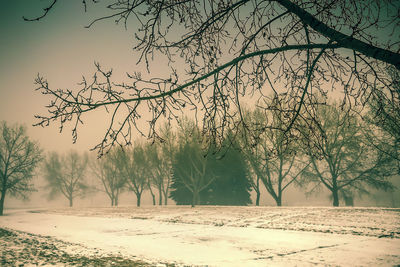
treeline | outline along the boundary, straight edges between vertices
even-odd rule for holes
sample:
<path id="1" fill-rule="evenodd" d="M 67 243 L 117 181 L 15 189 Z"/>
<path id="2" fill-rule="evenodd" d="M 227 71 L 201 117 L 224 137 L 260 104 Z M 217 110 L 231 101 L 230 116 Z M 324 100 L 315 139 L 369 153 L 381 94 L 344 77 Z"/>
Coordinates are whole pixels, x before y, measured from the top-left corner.
<path id="1" fill-rule="evenodd" d="M 50 192 L 49 196 L 52 197 L 58 193 L 66 197 L 72 207 L 74 198 L 83 196 L 98 191 L 104 192 L 108 197 L 112 206 L 117 206 L 119 202 L 119 197 L 122 192 L 128 191 L 136 195 L 136 205 L 140 206 L 143 192 L 147 191 L 152 197 L 153 205 L 167 205 L 169 196 L 178 204 L 204 205 L 208 204 L 219 205 L 246 205 L 251 203 L 250 197 L 251 185 L 247 172 L 245 160 L 238 149 L 228 149 L 228 145 L 223 151 L 209 145 L 209 140 L 201 135 L 199 128 L 191 121 L 184 119 L 175 132 L 166 124 L 161 131 L 160 139 L 154 143 L 136 142 L 131 146 L 123 147 L 116 147 L 100 158 L 90 157 L 86 154 L 81 155 L 72 151 L 64 155 L 50 153 L 44 161 L 43 174 L 48 183 L 47 187 Z M 94 177 L 97 182 L 96 185 L 88 183 L 88 177 Z"/>
<path id="2" fill-rule="evenodd" d="M 78 174 L 83 168 L 78 162 L 87 166 L 87 173 L 93 173 L 101 185 L 96 189 L 105 192 L 110 199 L 111 205 L 118 205 L 118 199 L 121 191 L 129 191 L 135 194 L 139 207 L 143 191 L 149 191 L 156 206 L 156 195 L 158 195 L 158 205 L 167 204 L 169 196 L 179 205 L 246 205 L 251 204 L 250 194 L 253 190 L 257 196 L 255 205 L 259 205 L 260 196 L 263 187 L 275 201 L 277 206 L 281 206 L 287 189 L 291 186 L 296 186 L 307 193 L 318 192 L 322 187 L 330 191 L 333 206 L 339 206 L 340 199 L 351 205 L 355 196 L 365 194 L 372 188 L 387 190 L 395 190 L 389 178 L 399 171 L 397 158 L 398 148 L 389 146 L 396 143 L 392 136 L 374 124 L 371 115 L 364 114 L 365 120 L 345 106 L 322 103 L 318 105 L 307 115 L 303 115 L 289 128 L 291 117 L 286 115 L 290 105 L 276 96 L 268 104 L 268 108 L 257 108 L 253 110 L 243 111 L 243 124 L 234 132 L 227 132 L 223 142 L 219 144 L 213 142 L 213 138 L 203 134 L 200 129 L 193 121 L 183 118 L 175 129 L 165 124 L 161 130 L 160 138 L 153 143 L 135 142 L 131 146 L 114 148 L 100 159 L 93 158 L 89 160 L 82 156 L 80 161 L 73 160 L 77 155 L 73 153 L 63 158 L 52 154 L 46 159 L 45 176 L 51 189 L 58 190 L 72 202 L 73 196 L 82 195 L 83 190 L 92 188 L 83 182 L 84 175 L 80 176 L 83 180 L 77 180 Z"/>
<path id="3" fill-rule="evenodd" d="M 400 172 L 399 148 L 400 141 L 396 107 L 392 110 L 382 103 L 374 102 L 369 111 L 358 114 L 345 105 L 319 103 L 310 108 L 293 122 L 293 116 L 287 116 L 292 110 L 284 98 L 274 97 L 265 107 L 242 111 L 243 120 L 234 131 L 226 132 L 222 142 L 216 143 L 214 139 L 204 134 L 194 122 L 185 118 L 181 119 L 176 128 L 166 124 L 160 130 L 159 138 L 151 143 L 138 141 L 129 146 L 114 148 L 100 158 L 71 151 L 64 154 L 53 152 L 45 156 L 39 146 L 28 138 L 24 127 L 1 122 L 0 159 L 0 179 L 1 185 L 0 214 L 2 214 L 6 193 L 23 198 L 35 189 L 32 180 L 35 175 L 43 175 L 50 198 L 62 194 L 72 207 L 76 197 L 85 197 L 90 193 L 102 191 L 109 197 L 111 206 L 118 206 L 121 192 L 128 191 L 134 194 L 140 207 L 143 192 L 148 191 L 152 197 L 153 204 L 167 205 L 169 197 L 178 204 L 193 205 L 251 205 L 250 192 L 255 191 L 258 206 L 263 186 L 275 201 L 277 206 L 281 206 L 287 189 L 294 185 L 308 193 L 325 188 L 331 192 L 333 206 L 339 206 L 341 198 L 350 205 L 354 196 L 367 193 L 371 188 L 395 190 L 389 178 Z M 386 115 L 378 117 L 376 110 L 386 108 Z"/>

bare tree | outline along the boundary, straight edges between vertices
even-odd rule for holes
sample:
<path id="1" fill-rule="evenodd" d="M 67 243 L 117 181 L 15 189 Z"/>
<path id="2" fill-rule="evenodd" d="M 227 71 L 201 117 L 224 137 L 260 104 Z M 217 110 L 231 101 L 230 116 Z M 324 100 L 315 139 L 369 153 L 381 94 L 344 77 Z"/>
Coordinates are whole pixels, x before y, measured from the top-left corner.
<path id="1" fill-rule="evenodd" d="M 150 72 L 153 58 L 166 58 L 171 71 L 163 77 L 155 77 L 136 72 L 129 74 L 124 81 L 113 81 L 112 70 L 104 70 L 98 63 L 92 80 L 84 78 L 79 88 L 63 90 L 50 86 L 45 78 L 38 76 L 36 82 L 39 91 L 50 98 L 47 114 L 36 116 L 38 125 L 45 126 L 56 120 L 61 121 L 61 130 L 66 122 L 73 122 L 73 140 L 76 140 L 82 114 L 103 108 L 110 111 L 109 126 L 103 138 L 96 147 L 100 155 L 115 143 L 130 144 L 132 130 L 136 129 L 150 137 L 158 137 L 157 123 L 161 118 L 174 119 L 187 110 L 193 111 L 203 123 L 203 131 L 216 140 L 222 142 L 226 128 L 236 129 L 243 121 L 241 103 L 251 98 L 262 104 L 267 91 L 285 92 L 294 106 L 288 113 L 290 122 L 285 131 L 292 127 L 302 110 L 306 109 L 303 103 L 315 93 L 327 95 L 332 88 L 343 93 L 343 104 L 365 105 L 374 91 L 387 86 L 390 82 L 382 70 L 389 64 L 400 70 L 399 37 L 396 30 L 399 26 L 398 7 L 393 1 L 369 0 L 312 0 L 308 1 L 292 0 L 221 0 L 215 1 L 113 0 L 105 5 L 110 13 L 93 21 L 88 27 L 100 21 L 111 20 L 120 23 L 133 32 L 136 39 L 134 48 L 140 55 L 140 62 L 144 62 Z M 54 0 L 38 18 L 24 18 L 28 20 L 40 20 L 57 7 L 58 0 Z M 152 115 L 146 128 L 141 122 L 143 108 L 149 108 Z M 120 123 L 114 119 L 127 110 L 127 114 Z"/>
<path id="2" fill-rule="evenodd" d="M 118 148 L 110 151 L 108 154 L 101 158 L 93 158 L 90 165 L 91 169 L 94 174 L 102 184 L 102 191 L 104 191 L 110 199 L 111 202 L 111 206 L 118 206 L 119 202 L 119 195 L 123 190 L 125 186 L 127 181 L 125 176 L 121 174 L 122 160 L 120 154 L 117 150 Z"/>
<path id="3" fill-rule="evenodd" d="M 42 159 L 42 152 L 38 145 L 30 140 L 26 134 L 26 130 L 24 126 L 16 125 L 9 126 L 6 122 L 2 121 L 0 124 L 0 194 L 0 216 L 3 215 L 4 204 L 6 195 L 8 193 L 16 197 L 27 198 L 28 194 L 34 190 L 33 184 L 31 183 L 34 175 L 34 170 Z"/>
<path id="4" fill-rule="evenodd" d="M 164 198 L 164 205 L 168 205 L 169 191 L 172 179 L 172 164 L 174 157 L 177 144 L 176 143 L 176 137 L 177 137 L 176 133 L 172 130 L 172 126 L 169 124 L 165 124 L 161 129 L 161 142 L 160 147 L 161 145 L 162 164 L 162 168 L 164 176 L 164 181 L 162 187 Z"/>
<path id="5" fill-rule="evenodd" d="M 136 194 L 137 201 L 138 208 L 141 204 L 141 197 L 143 192 L 148 185 L 148 179 L 149 173 L 147 161 L 145 155 L 144 145 L 140 143 L 135 143 L 133 147 L 128 147 L 123 150 L 119 150 L 121 154 L 122 162 L 121 174 L 126 177 L 128 189 Z"/>
<path id="6" fill-rule="evenodd" d="M 244 134 L 245 139 L 242 145 L 242 149 L 250 167 L 258 179 L 261 179 L 267 191 L 273 198 L 278 206 L 282 205 L 283 192 L 293 183 L 307 166 L 299 160 L 301 154 L 296 143 L 297 138 L 294 134 L 293 128 L 288 132 L 283 131 L 284 127 L 290 123 L 290 118 L 286 116 L 285 110 L 289 109 L 284 105 L 279 97 L 275 96 L 270 104 L 271 115 L 265 114 L 265 110 L 259 109 L 251 113 L 247 114 L 246 127 Z"/>
<path id="7" fill-rule="evenodd" d="M 70 151 L 64 155 L 60 155 L 56 152 L 49 153 L 43 167 L 44 176 L 48 184 L 46 187 L 50 190 L 49 195 L 50 199 L 61 193 L 65 197 L 68 199 L 70 208 L 73 206 L 73 202 L 76 197 L 83 197 L 89 188 L 85 181 L 88 159 L 87 155 L 81 155 L 75 151 Z"/>
<path id="8" fill-rule="evenodd" d="M 164 125 L 161 130 L 160 140 L 158 140 L 154 143 L 149 145 L 146 150 L 146 155 L 148 162 L 153 185 L 158 189 L 159 199 L 159 205 L 162 205 L 162 199 L 164 196 L 164 205 L 167 205 L 168 201 L 170 184 L 171 184 L 172 174 L 172 164 L 176 147 L 176 139 L 175 141 L 176 134 L 172 130 L 171 125 L 165 124 Z"/>
<path id="9" fill-rule="evenodd" d="M 148 161 L 149 175 L 150 173 L 149 180 L 149 187 L 150 189 L 152 184 L 153 185 L 157 188 L 159 197 L 158 204 L 162 206 L 163 189 L 165 172 L 164 174 L 163 163 L 162 159 L 160 156 L 159 147 L 154 144 L 149 144 L 146 148 L 146 157 Z M 151 191 L 151 193 L 153 197 L 153 203 L 155 206 L 155 196 Z"/>
<path id="10" fill-rule="evenodd" d="M 308 149 L 309 159 L 311 163 L 309 170 L 304 173 L 304 176 L 319 185 L 325 186 L 332 194 L 333 206 L 339 206 L 339 193 L 352 192 L 367 192 L 366 186 L 385 189 L 390 189 L 394 186 L 386 179 L 395 173 L 395 166 L 392 159 L 385 153 L 375 149 L 367 144 L 362 130 L 363 126 L 352 112 L 347 112 L 342 110 L 336 105 L 322 105 L 316 108 L 316 117 L 319 120 L 311 119 L 315 125 L 313 130 L 308 129 L 305 137 L 308 144 Z"/>

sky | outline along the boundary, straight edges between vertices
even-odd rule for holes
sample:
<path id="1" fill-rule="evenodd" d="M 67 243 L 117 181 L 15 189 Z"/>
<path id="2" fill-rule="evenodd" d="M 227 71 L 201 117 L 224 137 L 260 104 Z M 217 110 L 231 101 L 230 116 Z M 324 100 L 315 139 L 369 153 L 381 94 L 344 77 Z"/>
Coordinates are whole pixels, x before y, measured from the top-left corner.
<path id="1" fill-rule="evenodd" d="M 34 118 L 35 114 L 45 115 L 48 98 L 35 91 L 34 80 L 39 73 L 47 79 L 50 86 L 63 88 L 76 87 L 83 75 L 90 77 L 95 72 L 94 61 L 98 62 L 105 68 L 112 68 L 117 77 L 125 75 L 125 71 L 143 71 L 143 66 L 136 65 L 137 57 L 132 50 L 133 42 L 133 35 L 123 27 L 109 21 L 97 23 L 90 29 L 85 28 L 93 19 L 104 13 L 90 4 L 86 14 L 81 1 L 58 1 L 55 9 L 40 21 L 25 22 L 22 17 L 31 18 L 42 14 L 42 9 L 51 1 L 27 0 L 3 1 L 0 11 L 1 38 L 0 44 L 0 119 L 12 123 L 21 123 L 27 126 L 28 134 L 33 140 L 37 140 L 46 151 L 63 151 L 71 149 L 85 151 L 95 146 L 100 139 L 106 125 L 100 116 L 89 115 L 85 120 L 85 126 L 79 133 L 78 142 L 74 145 L 72 141 L 71 130 L 67 127 L 60 135 L 57 123 L 45 128 L 31 126 L 38 121 Z"/>

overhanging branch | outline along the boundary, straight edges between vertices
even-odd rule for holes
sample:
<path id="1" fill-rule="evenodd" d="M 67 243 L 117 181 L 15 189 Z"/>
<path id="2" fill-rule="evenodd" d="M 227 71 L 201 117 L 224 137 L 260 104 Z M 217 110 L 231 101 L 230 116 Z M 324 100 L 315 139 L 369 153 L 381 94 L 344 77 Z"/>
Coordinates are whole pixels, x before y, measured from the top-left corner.
<path id="1" fill-rule="evenodd" d="M 179 86 L 174 89 L 159 94 L 147 96 L 121 99 L 99 103 L 85 103 L 83 102 L 78 104 L 92 108 L 96 108 L 101 106 L 112 105 L 121 103 L 125 103 L 150 100 L 170 96 L 178 92 L 182 91 L 186 88 L 191 86 L 216 74 L 226 68 L 234 65 L 246 59 L 258 56 L 293 50 L 321 49 L 331 49 L 340 48 L 341 46 L 337 44 L 311 44 L 307 45 L 289 45 L 276 48 L 258 51 L 241 56 L 234 59 L 218 67 L 212 71 L 207 73 L 200 77 L 189 82 Z M 78 102 L 68 100 L 64 98 L 63 101 L 70 104 L 75 104 Z"/>
<path id="2" fill-rule="evenodd" d="M 294 14 L 300 18 L 302 22 L 308 25 L 313 29 L 331 40 L 336 42 L 340 47 L 351 49 L 361 53 L 367 56 L 390 64 L 394 66 L 400 71 L 400 54 L 374 46 L 356 39 L 351 36 L 346 35 L 336 30 L 331 28 L 297 5 L 288 0 L 275 0 L 280 4 L 285 7 L 288 11 Z"/>

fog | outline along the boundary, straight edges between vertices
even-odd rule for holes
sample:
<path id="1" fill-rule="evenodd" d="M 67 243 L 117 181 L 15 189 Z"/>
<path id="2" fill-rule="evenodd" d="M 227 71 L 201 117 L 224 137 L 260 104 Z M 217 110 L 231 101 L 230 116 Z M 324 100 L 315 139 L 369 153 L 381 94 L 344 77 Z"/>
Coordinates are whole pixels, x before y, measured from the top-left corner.
<path id="1" fill-rule="evenodd" d="M 75 87 L 83 75 L 92 75 L 94 68 L 93 62 L 97 61 L 109 68 L 113 67 L 117 79 L 125 76 L 125 72 L 141 71 L 147 73 L 145 64 L 136 64 L 139 55 L 132 53 L 132 37 L 130 32 L 121 27 L 105 23 L 87 30 L 83 27 L 94 17 L 104 14 L 104 10 L 91 5 L 89 15 L 83 11 L 81 3 L 72 1 L 59 1 L 58 12 L 51 13 L 40 23 L 27 23 L 23 21 L 22 16 L 34 16 L 42 12 L 42 5 L 31 1 L 14 0 L 6 2 L 0 11 L 0 20 L 5 29 L 1 46 L 0 77 L 1 82 L 0 97 L 0 119 L 13 123 L 20 123 L 28 126 L 28 137 L 38 141 L 45 153 L 52 151 L 64 152 L 70 149 L 85 152 L 94 147 L 102 138 L 107 125 L 104 113 L 84 114 L 84 126 L 78 133 L 77 144 L 72 144 L 71 125 L 67 126 L 62 133 L 58 133 L 60 124 L 56 123 L 44 128 L 31 126 L 36 122 L 33 115 L 45 113 L 48 100 L 35 90 L 34 79 L 39 71 L 48 78 L 51 85 L 62 88 Z M 62 207 L 68 204 L 65 199 L 58 197 L 53 200 L 47 200 L 47 193 L 40 175 L 35 178 L 35 186 L 39 190 L 30 196 L 30 200 L 23 201 L 14 199 L 7 194 L 5 204 L 6 208 L 27 207 Z M 317 194 L 306 196 L 303 190 L 290 186 L 283 194 L 283 206 L 331 206 L 330 193 L 323 189 Z M 372 189 L 370 195 L 356 196 L 354 202 L 355 206 L 372 206 L 399 207 L 399 189 L 394 192 L 385 192 Z M 103 192 L 93 193 L 82 199 L 76 199 L 74 206 L 109 206 L 109 200 Z M 153 66 L 151 75 L 160 76 L 165 74 L 169 62 L 157 60 Z M 136 198 L 132 192 L 125 192 L 121 194 L 120 205 L 135 205 Z M 275 206 L 274 201 L 262 186 L 260 205 Z M 151 205 L 152 201 L 149 192 L 144 192 L 142 205 Z M 394 176 L 393 182 L 399 188 L 399 178 Z M 339 93 L 335 91 L 330 97 L 336 98 Z M 252 198 L 254 206 L 255 197 L 253 192 Z M 171 204 L 174 200 L 168 199 Z M 387 37 L 387 34 L 379 33 Z M 283 85 L 278 83 L 278 87 Z"/>
<path id="2" fill-rule="evenodd" d="M 31 194 L 28 200 L 22 200 L 16 199 L 7 195 L 5 205 L 6 208 L 51 208 L 68 207 L 68 200 L 60 195 L 52 200 L 48 200 L 48 193 L 43 187 L 44 183 L 36 178 L 36 187 L 38 191 Z M 398 177 L 394 177 L 393 182 L 397 189 L 393 192 L 387 192 L 380 190 L 372 189 L 369 195 L 356 196 L 354 200 L 354 206 L 359 207 L 391 207 L 400 208 L 400 183 Z M 283 199 L 283 207 L 288 206 L 298 206 L 311 207 L 315 206 L 328 207 L 332 205 L 330 194 L 326 189 L 322 188 L 318 194 L 314 194 L 307 196 L 301 189 L 294 187 L 290 187 L 284 192 Z M 104 192 L 93 192 L 82 198 L 77 198 L 74 202 L 74 207 L 110 207 L 110 200 Z M 136 206 L 136 195 L 132 192 L 123 192 L 120 196 L 119 206 Z M 276 206 L 276 203 L 268 193 L 262 185 L 261 190 L 260 206 Z M 152 206 L 152 198 L 149 192 L 145 191 L 142 196 L 142 206 Z M 169 197 L 167 205 L 175 205 L 173 200 Z M 255 193 L 252 191 L 252 207 L 255 202 Z M 159 197 L 155 189 L 156 201 Z M 340 206 L 344 206 L 344 201 L 342 201 Z"/>

